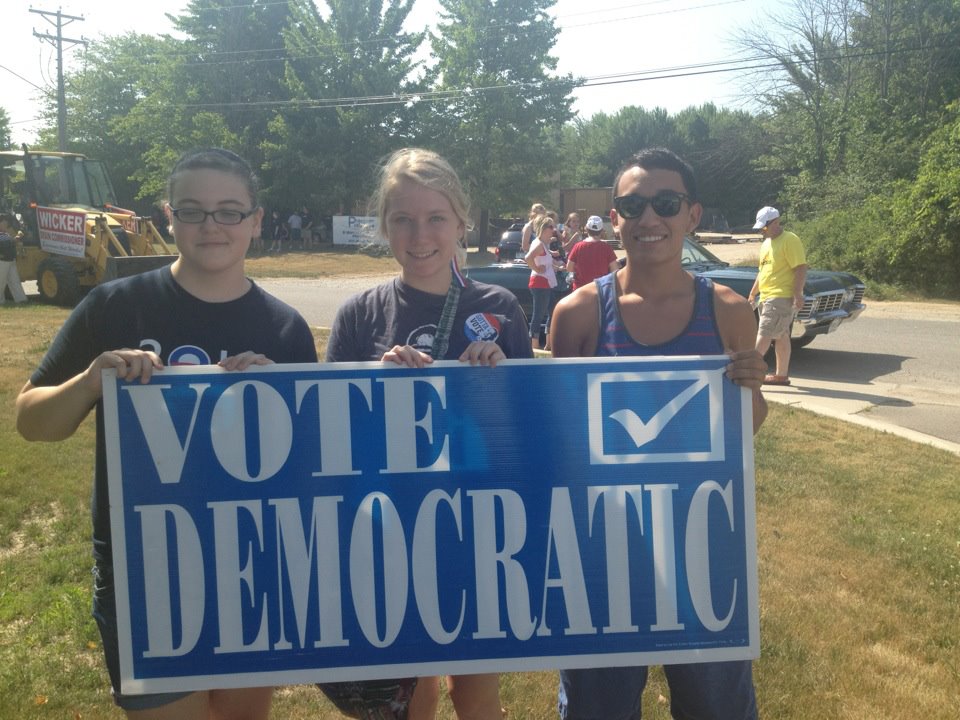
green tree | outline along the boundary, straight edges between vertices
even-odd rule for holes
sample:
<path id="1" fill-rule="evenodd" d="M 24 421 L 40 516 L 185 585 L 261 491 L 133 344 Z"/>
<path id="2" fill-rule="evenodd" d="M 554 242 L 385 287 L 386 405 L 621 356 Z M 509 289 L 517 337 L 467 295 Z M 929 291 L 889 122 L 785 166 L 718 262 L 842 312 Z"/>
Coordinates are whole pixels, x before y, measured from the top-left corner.
<path id="1" fill-rule="evenodd" d="M 350 212 L 371 193 L 373 168 L 386 153 L 412 140 L 412 115 L 407 98 L 423 88 L 412 76 L 416 66 L 412 57 L 424 39 L 422 34 L 402 31 L 414 0 L 394 0 L 359 3 L 348 0 L 327 0 L 328 12 L 325 18 L 309 0 L 291 2 L 292 22 L 284 37 L 289 58 L 284 81 L 292 101 L 275 115 L 264 148 L 266 159 L 264 173 L 269 197 L 288 206 L 306 204 L 325 213 Z"/>
<path id="2" fill-rule="evenodd" d="M 186 104 L 191 112 L 214 113 L 221 115 L 228 130 L 240 140 L 239 152 L 256 167 L 262 163 L 262 143 L 279 104 L 289 100 L 290 95 L 284 83 L 287 54 L 283 35 L 291 21 L 290 3 L 271 0 L 249 0 L 240 4 L 234 0 L 191 0 L 182 14 L 171 18 L 176 28 L 188 37 L 176 60 L 180 89 L 176 99 Z"/>
<path id="3" fill-rule="evenodd" d="M 161 94 L 154 94 L 140 101 L 125 117 L 115 119 L 112 124 L 113 134 L 121 142 L 129 143 L 138 138 L 147 146 L 138 159 L 136 168 L 130 177 L 138 186 L 137 198 L 155 204 L 166 198 L 166 180 L 177 159 L 187 150 L 202 147 L 221 147 L 233 150 L 242 156 L 244 149 L 241 137 L 230 130 L 221 114 L 191 111 L 177 105 L 166 107 Z"/>
<path id="4" fill-rule="evenodd" d="M 775 68 L 769 75 L 760 74 L 754 94 L 762 98 L 766 109 L 763 120 L 771 148 L 757 166 L 784 177 L 783 203 L 790 206 L 795 219 L 857 207 L 877 193 L 889 194 L 885 185 L 914 178 L 925 138 L 942 124 L 946 105 L 960 95 L 960 6 L 953 0 L 794 0 L 793 10 L 782 17 L 770 17 L 764 27 L 748 28 L 740 38 L 740 46 L 773 60 Z"/>
<path id="5" fill-rule="evenodd" d="M 855 136 L 848 162 L 851 179 L 859 177 L 873 187 L 891 181 L 911 178 L 915 175 L 924 140 L 943 123 L 946 105 L 960 96 L 960 5 L 950 0 L 875 0 L 862 3 L 863 11 L 854 18 L 852 38 L 863 55 L 858 73 Z"/>
<path id="6" fill-rule="evenodd" d="M 758 159 L 769 151 L 767 137 L 759 120 L 747 112 L 716 108 L 712 103 L 701 106 L 688 108 L 675 115 L 674 121 L 682 152 L 695 169 L 702 202 L 705 207 L 719 209 L 732 226 L 742 226 L 753 221 L 756 208 L 774 201 L 781 188 L 778 175 L 756 168 Z"/>
<path id="7" fill-rule="evenodd" d="M 467 187 L 474 205 L 480 209 L 480 245 L 485 249 L 490 211 L 516 211 L 543 195 L 558 171 L 562 158 L 558 150 L 563 124 L 571 118 L 571 93 L 577 82 L 570 76 L 555 76 L 556 60 L 550 53 L 557 37 L 556 25 L 547 12 L 555 0 L 440 0 L 441 12 L 436 31 L 430 37 L 436 64 L 432 67 L 434 96 L 429 137 L 436 139 L 429 143 L 451 160 Z"/>
<path id="8" fill-rule="evenodd" d="M 745 51 L 773 61 L 773 67 L 768 74 L 758 73 L 753 92 L 769 110 L 767 127 L 773 151 L 763 159 L 762 167 L 789 176 L 808 176 L 814 182 L 843 166 L 850 132 L 850 116 L 856 79 L 857 55 L 853 50 L 849 36 L 856 3 L 852 0 L 795 0 L 792 11 L 783 17 L 769 16 L 763 25 L 746 28 L 737 38 L 737 44 Z"/>
<path id="9" fill-rule="evenodd" d="M 564 156 L 574 159 L 573 172 L 562 177 L 563 184 L 579 186 L 608 186 L 626 159 L 642 148 L 654 146 L 668 147 L 689 160 L 696 171 L 701 198 L 705 207 L 718 210 L 734 225 L 745 224 L 757 206 L 767 199 L 775 197 L 780 188 L 775 176 L 755 170 L 754 164 L 766 149 L 765 135 L 758 119 L 746 112 L 719 109 L 711 103 L 698 107 L 690 107 L 672 116 L 660 108 L 649 110 L 635 106 L 624 107 L 612 115 L 597 113 L 588 120 L 576 120 L 567 127 L 563 142 Z"/>
<path id="10" fill-rule="evenodd" d="M 12 147 L 12 136 L 10 126 L 10 118 L 5 108 L 0 107 L 0 149 L 4 149 Z"/>
<path id="11" fill-rule="evenodd" d="M 891 259 L 892 264 L 903 268 L 903 279 L 931 291 L 960 299 L 960 102 L 955 102 L 949 109 L 949 120 L 931 135 L 927 141 L 915 182 L 905 186 L 896 206 L 903 231 Z"/>
<path id="12" fill-rule="evenodd" d="M 628 158 L 642 148 L 654 146 L 668 147 L 679 153 L 683 152 L 674 119 L 662 108 L 647 110 L 638 106 L 627 106 L 610 115 L 602 112 L 594 115 L 588 120 L 574 120 L 576 130 L 575 145 L 567 147 L 569 156 L 576 159 L 576 184 L 586 186 L 606 186 L 611 184 L 617 171 Z"/>
<path id="13" fill-rule="evenodd" d="M 129 33 L 122 35 L 102 38 L 91 43 L 83 56 L 83 61 L 79 69 L 65 75 L 65 88 L 68 111 L 68 149 L 103 161 L 107 165 L 121 204 L 131 204 L 140 193 L 139 182 L 133 178 L 143 169 L 142 156 L 150 147 L 150 137 L 133 131 L 119 137 L 115 129 L 139 104 L 161 89 L 170 90 L 174 85 L 171 81 L 171 58 L 176 58 L 182 42 L 171 38 Z M 56 147 L 56 97 L 50 94 L 44 111 L 45 127 L 41 133 L 41 146 Z M 177 103 L 177 94 L 168 97 L 168 103 L 158 111 L 167 116 L 169 105 Z"/>

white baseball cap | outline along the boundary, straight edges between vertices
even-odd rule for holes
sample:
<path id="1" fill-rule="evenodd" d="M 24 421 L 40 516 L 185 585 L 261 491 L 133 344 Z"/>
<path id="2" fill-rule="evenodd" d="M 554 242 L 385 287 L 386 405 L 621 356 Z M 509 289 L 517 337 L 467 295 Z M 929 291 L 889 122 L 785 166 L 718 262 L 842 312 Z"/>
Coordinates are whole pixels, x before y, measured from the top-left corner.
<path id="1" fill-rule="evenodd" d="M 775 208 L 771 206 L 766 206 L 757 211 L 756 220 L 753 229 L 757 230 L 766 226 L 774 220 L 780 217 L 779 211 Z"/>
<path id="2" fill-rule="evenodd" d="M 603 229 L 603 222 L 601 217 L 594 215 L 589 217 L 584 226 L 586 230 L 591 231 L 599 231 Z"/>

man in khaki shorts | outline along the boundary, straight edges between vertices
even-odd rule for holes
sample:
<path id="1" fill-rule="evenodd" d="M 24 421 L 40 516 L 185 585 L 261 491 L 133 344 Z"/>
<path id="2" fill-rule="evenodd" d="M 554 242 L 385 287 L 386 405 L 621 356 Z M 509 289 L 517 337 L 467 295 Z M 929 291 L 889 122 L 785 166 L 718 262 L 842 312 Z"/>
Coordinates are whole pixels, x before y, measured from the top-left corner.
<path id="1" fill-rule="evenodd" d="M 762 231 L 764 238 L 760 251 L 759 272 L 748 297 L 752 305 L 759 291 L 760 299 L 759 311 L 760 317 L 756 348 L 762 355 L 766 354 L 771 342 L 775 343 L 776 368 L 774 373 L 765 375 L 764 385 L 789 385 L 789 365 L 791 353 L 790 332 L 795 313 L 803 307 L 804 297 L 804 286 L 807 268 L 804 246 L 797 235 L 782 228 L 779 210 L 767 205 L 758 211 L 754 228 Z"/>

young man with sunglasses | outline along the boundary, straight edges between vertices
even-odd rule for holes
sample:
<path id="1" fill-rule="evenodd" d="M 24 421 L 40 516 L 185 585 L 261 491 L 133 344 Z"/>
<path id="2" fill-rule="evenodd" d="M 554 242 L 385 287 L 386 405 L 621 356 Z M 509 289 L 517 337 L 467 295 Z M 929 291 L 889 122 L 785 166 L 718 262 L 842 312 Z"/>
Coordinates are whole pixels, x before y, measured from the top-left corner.
<path id="1" fill-rule="evenodd" d="M 614 207 L 609 216 L 626 252 L 626 266 L 575 291 L 557 305 L 552 321 L 553 355 L 557 357 L 730 354 L 727 376 L 753 392 L 753 426 L 756 433 L 768 410 L 760 390 L 767 366 L 755 348 L 756 324 L 750 305 L 736 292 L 684 271 L 681 262 L 684 236 L 696 228 L 702 211 L 691 166 L 669 150 L 656 148 L 640 151 L 625 164 L 613 183 Z M 734 661 L 664 666 L 671 696 L 671 713 L 677 719 L 744 720 L 757 717 L 751 661 Z M 647 667 L 623 667 L 561 671 L 559 703 L 562 720 L 639 720 L 642 694 L 647 678 Z"/>

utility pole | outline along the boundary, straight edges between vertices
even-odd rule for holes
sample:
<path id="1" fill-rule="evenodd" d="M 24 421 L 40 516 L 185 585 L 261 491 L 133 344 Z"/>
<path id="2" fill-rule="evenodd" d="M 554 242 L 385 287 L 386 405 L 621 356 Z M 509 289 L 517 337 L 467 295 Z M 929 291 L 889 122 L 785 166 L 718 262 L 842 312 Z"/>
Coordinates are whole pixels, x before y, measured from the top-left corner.
<path id="1" fill-rule="evenodd" d="M 63 38 L 62 32 L 64 25 L 76 20 L 83 21 L 83 17 L 72 16 L 63 14 L 60 10 L 53 12 L 30 8 L 29 12 L 39 14 L 48 22 L 56 27 L 56 36 L 45 33 L 38 33 L 35 29 L 33 32 L 34 36 L 42 40 L 48 41 L 56 47 L 57 53 L 57 72 L 58 80 L 57 84 L 58 124 L 58 148 L 61 152 L 66 151 L 67 142 L 66 125 L 66 109 L 65 90 L 63 76 L 63 42 L 87 45 L 87 41 L 82 39 Z M 56 17 L 55 22 L 51 17 Z"/>

